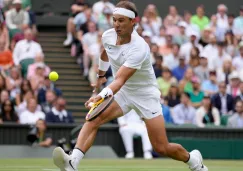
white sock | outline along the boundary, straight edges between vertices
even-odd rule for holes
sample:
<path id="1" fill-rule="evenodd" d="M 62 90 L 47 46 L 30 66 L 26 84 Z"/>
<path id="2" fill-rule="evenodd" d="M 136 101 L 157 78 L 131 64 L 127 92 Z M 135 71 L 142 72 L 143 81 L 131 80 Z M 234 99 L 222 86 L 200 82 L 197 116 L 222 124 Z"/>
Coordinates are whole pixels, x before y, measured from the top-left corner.
<path id="1" fill-rule="evenodd" d="M 189 154 L 189 158 L 188 162 L 185 162 L 191 167 L 193 167 L 198 164 L 198 159 L 193 155 Z"/>
<path id="2" fill-rule="evenodd" d="M 70 33 L 67 33 L 67 37 L 68 39 L 72 39 L 72 33 L 68 32 Z"/>
<path id="3" fill-rule="evenodd" d="M 75 148 L 72 153 L 71 155 L 72 163 L 75 169 L 77 168 L 82 158 L 84 157 L 84 153 L 79 149 Z"/>

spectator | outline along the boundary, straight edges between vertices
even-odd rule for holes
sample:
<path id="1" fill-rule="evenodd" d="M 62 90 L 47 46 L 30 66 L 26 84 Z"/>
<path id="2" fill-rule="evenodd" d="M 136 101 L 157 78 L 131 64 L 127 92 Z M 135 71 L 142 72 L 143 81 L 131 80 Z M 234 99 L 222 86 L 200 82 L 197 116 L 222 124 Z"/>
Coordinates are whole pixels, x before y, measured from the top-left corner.
<path id="1" fill-rule="evenodd" d="M 189 36 L 190 37 L 190 41 L 182 45 L 180 49 L 180 55 L 185 56 L 187 65 L 188 63 L 190 58 L 190 54 L 191 50 L 194 46 L 198 48 L 200 51 L 201 53 L 203 49 L 202 44 L 201 46 L 198 42 L 199 40 L 199 36 L 197 32 L 193 31 L 192 31 Z"/>
<path id="2" fill-rule="evenodd" d="M 44 81 L 44 85 L 39 89 L 38 94 L 38 103 L 41 104 L 46 102 L 46 92 L 47 90 L 51 90 L 54 91 L 57 97 L 62 96 L 62 92 L 59 88 L 55 87 L 54 83 L 52 83 L 48 77 L 45 77 Z"/>
<path id="3" fill-rule="evenodd" d="M 6 100 L 6 102 L 5 100 L 1 106 L 0 119 L 0 124 L 2 120 L 4 123 L 9 122 L 13 122 L 18 123 L 19 121 L 17 114 L 16 114 L 14 109 L 14 105 L 10 100 Z"/>
<path id="4" fill-rule="evenodd" d="M 150 57 L 151 55 L 151 61 L 153 66 L 155 63 L 155 59 L 156 61 L 155 57 L 159 55 L 159 46 L 157 44 L 151 43 L 150 48 L 151 50 L 150 55 L 151 53 Z"/>
<path id="5" fill-rule="evenodd" d="M 27 102 L 27 110 L 23 111 L 23 112 L 20 116 L 20 123 L 23 124 L 31 124 L 29 125 L 35 124 L 37 120 L 42 119 L 44 120 L 45 119 L 45 115 L 42 111 L 38 111 L 37 108 L 37 102 L 34 98 L 30 98 Z"/>
<path id="6" fill-rule="evenodd" d="M 44 113 L 48 113 L 51 112 L 52 107 L 54 107 L 54 103 L 55 103 L 57 97 L 54 91 L 50 90 L 47 90 L 46 93 L 46 102 L 45 102 L 41 104 L 42 110 Z"/>
<path id="7" fill-rule="evenodd" d="M 203 30 L 209 23 L 209 20 L 207 16 L 203 15 L 205 14 L 204 8 L 201 4 L 199 7 L 198 5 L 196 12 L 197 14 L 193 16 L 192 15 L 191 22 L 192 23 L 198 25 L 198 27 L 201 29 L 199 30 Z"/>
<path id="8" fill-rule="evenodd" d="M 158 11 L 155 5 L 153 4 L 149 4 L 146 8 L 144 12 L 144 15 L 141 20 L 141 24 L 145 31 L 148 31 L 152 33 L 152 35 L 158 36 L 160 31 L 159 32 L 161 25 L 162 27 L 162 20 L 160 16 L 158 15 Z"/>
<path id="9" fill-rule="evenodd" d="M 204 95 L 203 102 L 202 101 L 202 105 L 198 110 L 197 108 L 196 115 L 196 122 L 197 126 L 201 127 L 205 127 L 207 125 L 212 125 L 219 126 L 220 124 L 220 117 L 218 109 L 214 107 L 213 106 L 210 100 L 210 96 L 206 95 Z"/>
<path id="10" fill-rule="evenodd" d="M 160 77 L 162 72 L 163 66 L 162 68 L 163 62 L 163 56 L 158 55 L 156 56 L 155 57 L 155 65 L 154 63 L 153 67 L 155 74 L 156 78 Z"/>
<path id="11" fill-rule="evenodd" d="M 166 28 L 163 26 L 161 26 L 159 31 L 159 35 L 158 36 L 154 35 L 152 38 L 152 43 L 156 43 L 159 47 L 162 46 L 164 46 L 166 43 Z"/>
<path id="12" fill-rule="evenodd" d="M 146 128 L 143 121 L 139 118 L 138 114 L 133 110 L 130 111 L 130 112 L 122 117 L 118 118 L 119 130 L 121 136 L 125 147 L 126 153 L 126 154 L 125 158 L 130 159 L 134 158 L 133 139 L 134 135 L 141 136 L 143 148 L 144 156 L 145 159 L 151 159 L 153 158 L 151 153 L 152 149 L 152 146 L 149 139 Z"/>
<path id="13" fill-rule="evenodd" d="M 232 57 L 234 57 L 236 55 L 237 49 L 236 47 L 238 46 L 238 42 L 234 35 L 232 31 L 227 31 L 225 34 L 225 40 L 224 40 L 226 48 L 226 53 L 227 53 Z"/>
<path id="14" fill-rule="evenodd" d="M 170 107 L 168 105 L 168 100 L 166 96 L 164 99 L 161 99 L 161 103 L 162 111 L 165 122 L 165 123 L 170 124 L 174 123 L 173 122 L 171 115 Z"/>
<path id="15" fill-rule="evenodd" d="M 168 55 L 172 53 L 173 43 L 173 36 L 171 35 L 166 35 L 166 44 L 164 46 L 160 46 L 159 49 L 159 53 L 164 56 Z"/>
<path id="16" fill-rule="evenodd" d="M 235 15 L 233 14 L 228 14 L 228 27 L 226 31 L 227 32 L 232 32 L 233 34 L 234 30 L 234 23 Z"/>
<path id="17" fill-rule="evenodd" d="M 180 30 L 179 30 L 178 26 L 173 23 L 173 17 L 169 16 L 168 15 L 167 22 L 167 26 L 165 26 L 166 30 L 166 33 L 170 35 L 178 36 L 180 34 Z"/>
<path id="18" fill-rule="evenodd" d="M 234 113 L 234 115 L 229 118 L 227 123 L 227 127 L 232 128 L 243 128 L 243 101 L 240 100 L 239 102 L 238 100 L 235 107 L 236 113 Z"/>
<path id="19" fill-rule="evenodd" d="M 33 63 L 34 59 L 35 58 L 37 54 L 42 54 L 42 49 L 39 43 L 34 42 L 33 39 L 33 34 L 31 30 L 29 29 L 28 28 L 25 32 L 25 39 L 18 42 L 15 47 L 13 54 L 13 57 L 15 65 L 17 66 L 21 65 L 22 70 L 22 74 L 25 78 L 26 77 L 28 66 L 29 64 Z"/>
<path id="20" fill-rule="evenodd" d="M 201 105 L 201 103 L 203 99 L 204 95 L 203 91 L 201 91 L 200 84 L 201 83 L 198 77 L 194 76 L 191 81 L 192 83 L 193 89 L 190 93 L 189 91 L 191 101 L 193 106 L 196 108 L 200 107 Z"/>
<path id="21" fill-rule="evenodd" d="M 230 61 L 228 60 L 232 60 L 232 58 L 227 52 L 226 54 L 225 45 L 223 42 L 218 42 L 217 47 L 217 51 L 218 51 L 216 56 L 215 57 L 214 61 L 215 63 L 216 68 L 222 68 L 223 64 L 224 61 L 226 60 Z"/>
<path id="22" fill-rule="evenodd" d="M 187 25 L 186 28 L 186 33 L 187 37 L 190 37 L 191 33 L 192 32 L 196 32 L 199 36 L 200 32 L 200 29 L 198 25 L 191 23 L 191 19 L 192 15 L 189 11 L 185 11 L 184 14 L 184 21 L 185 21 Z"/>
<path id="23" fill-rule="evenodd" d="M 169 68 L 165 67 L 163 67 L 163 71 L 162 72 L 161 77 L 157 78 L 157 82 L 159 87 L 159 91 L 160 90 L 163 97 L 167 96 L 168 93 L 171 85 L 173 83 L 177 83 L 176 79 L 173 76 L 172 78 L 171 70 L 170 72 Z"/>
<path id="24" fill-rule="evenodd" d="M 217 74 L 215 70 L 211 70 L 209 73 L 209 80 L 207 80 L 203 81 L 202 85 L 202 89 L 204 92 L 205 93 L 211 96 L 217 93 L 218 91 L 217 78 Z"/>
<path id="25" fill-rule="evenodd" d="M 111 9 L 113 11 L 115 7 L 113 3 L 112 5 L 111 1 L 110 3 L 109 0 L 101 0 L 95 3 L 94 4 L 92 8 L 93 12 L 94 13 L 96 18 L 98 18 L 103 11 L 105 7 L 107 7 Z"/>
<path id="26" fill-rule="evenodd" d="M 168 54 L 170 55 L 164 56 L 164 61 L 163 65 L 168 67 L 171 71 L 172 70 L 179 66 L 179 63 L 180 59 L 179 54 L 180 46 L 177 44 L 173 44 L 172 47 L 172 53 Z"/>
<path id="27" fill-rule="evenodd" d="M 187 68 L 183 78 L 184 79 L 180 80 L 179 84 L 179 88 L 181 93 L 184 92 L 191 92 L 193 90 L 192 85 L 191 78 L 192 78 L 194 74 L 192 69 L 191 68 Z"/>
<path id="28" fill-rule="evenodd" d="M 65 41 L 63 42 L 64 46 L 68 46 L 71 45 L 71 44 L 73 40 L 73 36 L 75 32 L 75 27 L 73 23 L 74 21 L 74 17 L 80 13 L 82 13 L 88 6 L 88 4 L 84 2 L 86 0 L 75 0 L 74 4 L 71 7 L 72 14 L 70 18 L 68 19 L 67 24 L 67 37 Z"/>
<path id="29" fill-rule="evenodd" d="M 46 118 L 46 122 L 49 123 L 72 123 L 74 122 L 71 113 L 66 110 L 66 103 L 65 99 L 61 98 L 63 97 L 58 97 L 56 101 L 55 105 L 51 110 L 51 112 L 47 113 Z"/>
<path id="30" fill-rule="evenodd" d="M 191 106 L 190 98 L 190 94 L 185 92 L 181 94 L 181 97 L 180 104 L 176 105 L 173 109 L 172 112 L 172 116 L 174 123 L 179 125 L 186 124 L 194 124 L 195 122 L 195 115 L 196 111 L 194 107 Z"/>
<path id="31" fill-rule="evenodd" d="M 182 19 L 180 15 L 179 15 L 176 7 L 174 6 L 169 6 L 169 13 L 165 18 L 164 22 L 164 26 L 167 27 L 169 22 L 171 22 L 167 20 L 172 20 L 172 24 L 175 25 L 177 25 Z"/>
<path id="32" fill-rule="evenodd" d="M 216 36 L 217 41 L 222 41 L 224 40 L 225 32 L 226 31 L 225 28 L 221 28 L 218 26 L 217 17 L 216 15 L 212 15 L 211 17 L 211 21 L 209 25 L 210 28 L 212 32 L 212 34 Z"/>
<path id="33" fill-rule="evenodd" d="M 240 100 L 243 101 L 243 80 L 241 80 L 240 87 L 240 93 L 235 99 L 235 103 L 234 104 L 238 101 Z"/>
<path id="34" fill-rule="evenodd" d="M 10 32 L 10 39 L 12 39 L 12 37 L 24 27 L 29 24 L 29 18 L 28 13 L 24 10 L 22 8 L 22 1 L 20 0 L 14 0 L 13 2 L 14 6 L 15 7 L 6 12 L 6 23 L 8 28 Z"/>
<path id="35" fill-rule="evenodd" d="M 45 66 L 44 59 L 44 55 L 42 54 L 37 54 L 36 58 L 34 59 L 35 61 L 34 63 L 29 65 L 28 67 L 27 78 L 30 79 L 33 77 L 34 77 L 36 70 L 37 66 L 41 66 L 44 65 L 44 71 L 45 69 L 44 74 L 46 76 L 50 73 L 50 69 L 46 64 Z"/>
<path id="36" fill-rule="evenodd" d="M 178 87 L 177 84 L 171 84 L 171 86 L 169 90 L 169 92 L 167 96 L 168 105 L 169 107 L 173 107 L 179 104 L 180 102 L 180 92 Z"/>
<path id="37" fill-rule="evenodd" d="M 0 41 L 0 70 L 8 70 L 13 64 L 12 52 L 8 49 L 9 50 L 5 50 L 4 46 L 5 42 L 1 40 Z"/>
<path id="38" fill-rule="evenodd" d="M 208 59 L 206 54 L 202 53 L 201 55 L 200 53 L 200 65 L 194 69 L 195 74 L 202 82 L 209 79 L 209 72 L 208 63 Z"/>
<path id="39" fill-rule="evenodd" d="M 186 71 L 188 67 L 185 62 L 185 57 L 183 56 L 179 56 L 179 64 L 178 66 L 174 68 L 172 72 L 174 77 L 179 81 L 181 81 L 183 78 Z"/>
<path id="40" fill-rule="evenodd" d="M 217 20 L 217 26 L 220 28 L 222 28 L 226 30 L 228 27 L 228 18 L 227 13 L 228 9 L 226 5 L 224 4 L 219 4 L 217 8 L 218 13 L 216 14 Z"/>
<path id="41" fill-rule="evenodd" d="M 53 141 L 52 138 L 51 133 L 50 135 L 47 131 L 47 126 L 45 120 L 41 119 L 40 119 L 36 121 L 36 126 L 37 130 L 38 130 L 36 135 L 37 137 L 36 144 L 37 142 L 38 146 L 43 147 L 50 147 Z"/>
<path id="42" fill-rule="evenodd" d="M 4 76 L 0 73 L 0 94 L 4 89 L 5 91 L 6 85 L 6 84 Z"/>
<path id="43" fill-rule="evenodd" d="M 35 74 L 36 75 L 33 75 L 30 79 L 31 87 L 34 92 L 38 92 L 39 88 L 40 88 L 44 85 L 45 73 L 45 65 L 42 63 L 38 63 L 36 67 Z"/>
<path id="44" fill-rule="evenodd" d="M 0 111 L 2 108 L 2 106 L 5 101 L 10 100 L 9 93 L 7 90 L 2 90 L 0 93 Z M 1 110 L 0 112 L 1 114 Z"/>
<path id="45" fill-rule="evenodd" d="M 240 9 L 239 15 L 236 19 L 235 17 L 234 24 L 234 33 L 237 39 L 240 40 L 243 35 L 243 6 L 241 6 Z"/>
<path id="46" fill-rule="evenodd" d="M 232 60 L 225 60 L 224 59 L 222 68 L 218 68 L 217 72 L 218 80 L 221 81 L 225 81 L 226 85 L 230 84 L 229 83 L 229 76 L 233 71 L 234 69 L 232 65 Z"/>
<path id="47" fill-rule="evenodd" d="M 232 96 L 226 93 L 226 86 L 225 82 L 220 82 L 219 85 L 219 93 L 215 94 L 212 98 L 212 102 L 213 106 L 214 106 L 220 111 L 220 115 L 228 115 L 232 113 L 234 109 L 234 101 Z"/>
<path id="48" fill-rule="evenodd" d="M 242 70 L 243 66 L 243 42 L 242 40 L 239 44 L 239 49 L 240 53 L 239 56 L 234 57 L 232 63 L 233 65 L 236 69 L 238 71 Z"/>
<path id="49" fill-rule="evenodd" d="M 193 69 L 199 66 L 200 64 L 200 57 L 199 56 L 200 52 L 198 48 L 197 47 L 193 47 L 191 50 L 190 55 L 189 66 Z"/>
<path id="50" fill-rule="evenodd" d="M 12 67 L 10 71 L 10 75 L 6 78 L 6 86 L 8 91 L 10 91 L 10 94 L 11 98 L 15 99 L 17 94 L 21 93 L 20 92 L 20 87 L 22 82 L 22 78 L 20 74 L 19 69 L 16 67 Z"/>
<path id="51" fill-rule="evenodd" d="M 148 45 L 151 46 L 152 42 L 151 43 L 152 33 L 148 31 L 143 31 L 142 34 L 142 36 Z"/>
<path id="52" fill-rule="evenodd" d="M 229 75 L 230 84 L 229 82 L 229 85 L 227 87 L 227 93 L 233 96 L 233 98 L 234 98 L 239 95 L 240 95 L 240 88 L 239 90 L 240 84 L 240 78 L 238 72 L 234 71 Z"/>
<path id="53" fill-rule="evenodd" d="M 30 89 L 31 91 L 31 86 L 29 81 L 25 79 L 23 79 L 20 87 L 20 93 L 16 95 L 16 105 L 18 105 L 23 101 L 23 97 L 27 91 L 28 92 Z"/>
<path id="54" fill-rule="evenodd" d="M 8 30 L 5 25 L 3 21 L 0 20 L 0 39 L 3 44 L 0 46 L 2 46 L 4 47 L 0 49 L 4 49 L 2 50 L 5 51 L 9 50 L 9 41 L 10 43 L 9 39 L 9 35 Z"/>
<path id="55" fill-rule="evenodd" d="M 199 39 L 199 44 L 200 44 L 204 47 L 208 45 L 210 42 L 212 31 L 210 27 L 208 25 L 207 28 L 206 26 L 202 32 L 202 35 L 200 41 Z"/>
<path id="56" fill-rule="evenodd" d="M 99 30 L 103 32 L 113 27 L 113 20 L 112 16 L 113 12 L 112 9 L 107 6 L 105 6 L 102 13 L 99 15 L 97 23 L 98 25 Z"/>
<path id="57" fill-rule="evenodd" d="M 139 24 L 137 24 L 137 26 L 136 30 L 138 34 L 142 37 L 142 34 L 144 30 L 142 26 Z M 155 42 L 154 41 L 154 43 L 155 43 Z"/>
<path id="58" fill-rule="evenodd" d="M 178 34 L 180 35 L 174 35 L 174 42 L 180 45 L 187 43 L 189 41 L 188 39 L 188 35 L 187 37 L 186 32 L 187 24 L 183 21 L 182 21 L 178 23 L 180 33 Z"/>

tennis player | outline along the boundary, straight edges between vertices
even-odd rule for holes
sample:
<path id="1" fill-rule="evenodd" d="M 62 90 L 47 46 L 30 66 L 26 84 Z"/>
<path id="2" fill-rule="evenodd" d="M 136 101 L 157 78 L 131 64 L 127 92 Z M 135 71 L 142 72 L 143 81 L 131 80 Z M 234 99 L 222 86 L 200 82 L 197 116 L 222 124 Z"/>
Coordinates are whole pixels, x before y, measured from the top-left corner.
<path id="1" fill-rule="evenodd" d="M 150 59 L 150 48 L 143 38 L 138 35 L 134 28 L 135 26 L 135 18 L 137 14 L 136 6 L 132 2 L 126 1 L 121 1 L 116 6 L 113 12 L 113 20 L 114 28 L 103 33 L 102 38 L 102 42 L 105 50 L 102 53 L 100 57 L 98 78 L 96 88 L 106 81 L 104 76 L 110 65 L 114 75 L 114 80 L 109 86 L 105 88 L 95 97 L 90 98 L 85 104 L 88 109 L 90 101 L 94 103 L 107 96 L 114 96 L 115 99 L 107 109 L 95 119 L 84 124 L 79 134 L 76 146 L 71 155 L 67 155 L 60 147 L 56 148 L 53 153 L 54 164 L 62 170 L 60 171 L 77 171 L 78 166 L 87 151 L 92 145 L 97 133 L 99 126 L 123 115 L 133 109 L 143 118 L 146 125 L 149 137 L 154 150 L 160 154 L 185 163 L 189 165 L 189 168 L 193 171 L 208 171 L 207 167 L 203 164 L 203 160 L 201 154 L 197 149 L 189 153 L 180 144 L 169 143 L 166 135 L 165 126 L 160 103 L 160 92 L 157 86 L 156 79 Z"/>

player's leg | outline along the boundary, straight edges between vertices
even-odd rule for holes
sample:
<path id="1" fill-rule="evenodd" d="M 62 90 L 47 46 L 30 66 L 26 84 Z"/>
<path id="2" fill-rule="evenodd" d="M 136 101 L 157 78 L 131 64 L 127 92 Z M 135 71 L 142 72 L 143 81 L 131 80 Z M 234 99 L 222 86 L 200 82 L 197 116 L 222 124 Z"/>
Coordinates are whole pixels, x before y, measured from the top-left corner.
<path id="1" fill-rule="evenodd" d="M 180 144 L 170 143 L 168 141 L 165 129 L 164 118 L 160 115 L 156 117 L 151 119 L 146 119 L 145 122 L 150 140 L 155 151 L 162 155 L 167 156 L 173 159 L 177 160 L 182 161 L 188 164 L 191 169 L 191 170 L 204 171 L 208 171 L 207 167 L 202 164 L 202 157 L 199 151 L 195 150 L 190 153 L 185 150 Z"/>
<path id="2" fill-rule="evenodd" d="M 99 126 L 116 118 L 122 116 L 123 112 L 118 103 L 114 100 L 110 106 L 101 114 L 98 117 L 91 121 L 86 122 L 83 126 L 79 134 L 75 148 L 73 151 L 71 156 L 68 155 L 64 153 L 64 151 L 60 148 L 56 148 L 53 153 L 53 157 L 55 165 L 59 167 L 62 171 L 76 171 L 78 165 L 80 161 L 84 156 L 85 152 L 91 147 L 96 136 L 97 131 L 99 127 Z"/>
<path id="3" fill-rule="evenodd" d="M 125 147 L 126 153 L 127 153 L 125 157 L 125 158 L 129 159 L 134 158 L 134 154 L 133 141 L 134 130 L 128 125 L 121 127 L 119 130 L 121 136 L 123 141 L 123 143 Z"/>

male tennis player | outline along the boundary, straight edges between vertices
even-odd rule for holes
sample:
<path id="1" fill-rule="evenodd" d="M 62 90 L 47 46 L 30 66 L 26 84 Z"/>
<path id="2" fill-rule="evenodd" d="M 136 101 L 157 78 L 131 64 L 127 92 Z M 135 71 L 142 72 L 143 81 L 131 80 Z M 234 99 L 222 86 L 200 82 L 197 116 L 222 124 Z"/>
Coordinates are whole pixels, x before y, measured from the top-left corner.
<path id="1" fill-rule="evenodd" d="M 114 75 L 114 80 L 109 86 L 105 88 L 95 97 L 90 98 L 88 102 L 85 104 L 87 108 L 90 102 L 94 102 L 94 103 L 107 96 L 114 96 L 115 99 L 107 109 L 95 119 L 84 124 L 79 134 L 76 146 L 71 155 L 66 155 L 61 148 L 56 148 L 53 153 L 54 164 L 59 167 L 63 171 L 77 171 L 79 163 L 93 143 L 99 126 L 109 121 L 119 117 L 133 109 L 143 118 L 147 128 L 150 140 L 154 149 L 160 154 L 187 163 L 192 171 L 208 171 L 207 167 L 202 164 L 202 157 L 199 151 L 195 150 L 189 153 L 181 145 L 168 142 L 166 134 L 164 120 L 161 114 L 162 111 L 160 103 L 160 91 L 158 90 L 155 76 L 152 65 L 150 61 L 150 48 L 143 38 L 138 35 L 136 31 L 134 31 L 135 21 L 137 14 L 136 8 L 134 4 L 128 1 L 120 1 L 117 5 L 113 13 L 113 17 L 114 29 L 111 29 L 105 32 L 102 37 L 102 42 L 105 50 L 102 52 L 99 63 L 99 73 L 96 87 L 99 87 L 105 80 L 104 76 L 110 65 Z"/>

